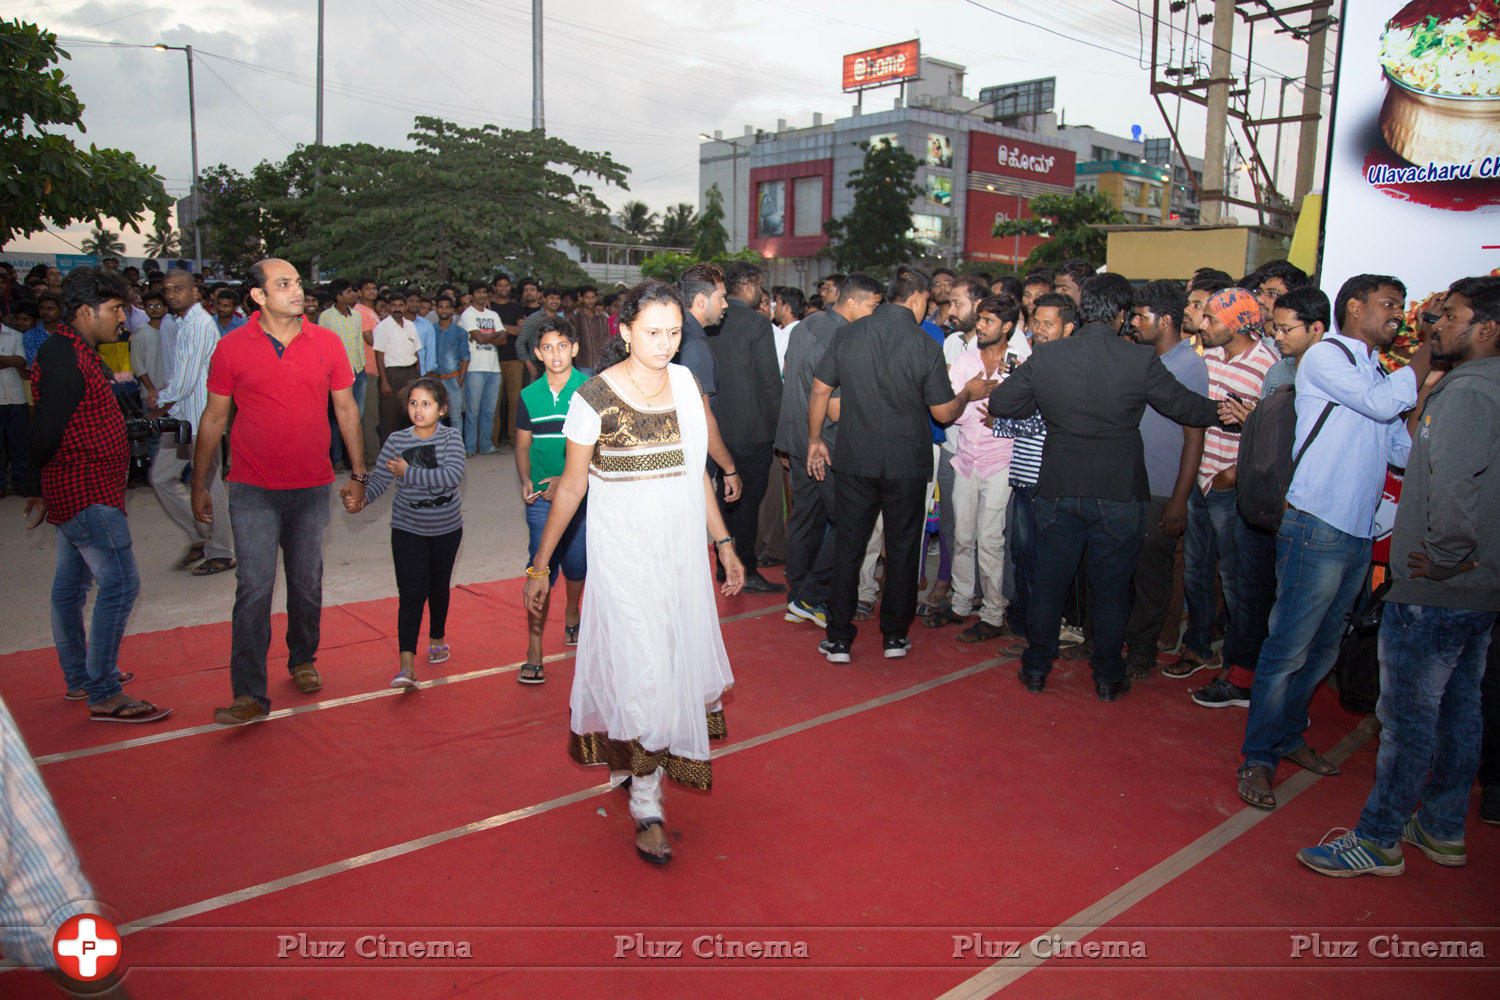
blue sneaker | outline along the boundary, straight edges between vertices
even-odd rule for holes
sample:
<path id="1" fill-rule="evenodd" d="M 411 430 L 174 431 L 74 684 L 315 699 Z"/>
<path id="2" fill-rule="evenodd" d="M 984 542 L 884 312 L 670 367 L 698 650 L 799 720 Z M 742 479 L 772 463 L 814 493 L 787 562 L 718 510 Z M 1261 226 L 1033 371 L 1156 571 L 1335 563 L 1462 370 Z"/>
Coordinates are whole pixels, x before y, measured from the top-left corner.
<path id="1" fill-rule="evenodd" d="M 826 606 L 822 604 L 809 604 L 796 599 L 788 603 L 785 619 L 790 622 L 804 621 L 815 624 L 820 628 L 827 628 Z"/>
<path id="2" fill-rule="evenodd" d="M 1404 863 L 1399 842 L 1393 849 L 1384 849 L 1358 837 L 1353 831 L 1346 831 L 1343 835 L 1317 846 L 1300 850 L 1297 855 L 1298 860 L 1307 867 L 1321 874 L 1334 877 L 1350 877 L 1369 874 L 1389 877 L 1404 874 Z"/>
<path id="3" fill-rule="evenodd" d="M 1450 867 L 1460 867 L 1466 865 L 1467 859 L 1465 844 L 1462 839 L 1455 841 L 1442 840 L 1432 837 L 1421 825 L 1417 816 L 1413 815 L 1404 826 L 1401 836 L 1401 841 L 1415 846 L 1430 860 L 1440 865 Z"/>

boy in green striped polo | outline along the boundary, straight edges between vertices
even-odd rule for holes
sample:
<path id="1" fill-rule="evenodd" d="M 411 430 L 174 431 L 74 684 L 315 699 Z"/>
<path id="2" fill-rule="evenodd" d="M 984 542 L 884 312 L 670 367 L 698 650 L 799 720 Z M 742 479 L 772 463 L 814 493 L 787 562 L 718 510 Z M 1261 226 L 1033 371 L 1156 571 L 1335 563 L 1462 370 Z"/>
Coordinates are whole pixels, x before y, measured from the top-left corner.
<path id="1" fill-rule="evenodd" d="M 534 559 L 564 465 L 566 444 L 562 428 L 574 391 L 590 377 L 572 366 L 578 351 L 575 331 L 565 319 L 546 317 L 539 322 L 525 346 L 541 364 L 545 374 L 520 391 L 516 417 L 516 440 L 515 455 L 530 538 L 528 560 Z M 564 577 L 567 600 L 564 621 L 565 644 L 577 646 L 582 592 L 586 566 L 585 508 L 581 506 L 558 545 L 551 560 L 549 586 L 555 583 L 560 569 Z M 528 612 L 528 658 L 517 679 L 523 684 L 543 683 L 542 636 L 549 605 L 544 602 L 540 612 Z"/>

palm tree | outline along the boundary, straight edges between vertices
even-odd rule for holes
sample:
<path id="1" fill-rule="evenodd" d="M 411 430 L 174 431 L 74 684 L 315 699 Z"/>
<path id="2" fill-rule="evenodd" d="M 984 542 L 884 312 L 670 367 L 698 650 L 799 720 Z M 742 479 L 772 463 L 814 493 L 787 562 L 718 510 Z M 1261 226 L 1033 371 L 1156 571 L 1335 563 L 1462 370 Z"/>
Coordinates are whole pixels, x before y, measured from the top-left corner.
<path id="1" fill-rule="evenodd" d="M 638 200 L 624 202 L 620 209 L 621 227 L 628 234 L 638 240 L 643 240 L 651 234 L 656 224 L 656 213 L 650 211 L 646 204 Z"/>
<path id="2" fill-rule="evenodd" d="M 179 255 L 179 235 L 172 227 L 170 222 L 161 221 L 156 224 L 155 231 L 146 237 L 144 245 L 146 253 L 150 256 L 158 258 L 167 258 Z"/>
<path id="3" fill-rule="evenodd" d="M 116 232 L 102 228 L 102 226 L 97 225 L 82 243 L 80 248 L 84 253 L 95 257 L 101 260 L 106 256 L 123 256 L 125 252 L 125 246 L 120 240 Z"/>
<path id="4" fill-rule="evenodd" d="M 689 203 L 680 203 L 665 210 L 658 230 L 656 242 L 662 246 L 683 248 L 691 246 L 696 235 L 697 221 L 694 206 Z"/>

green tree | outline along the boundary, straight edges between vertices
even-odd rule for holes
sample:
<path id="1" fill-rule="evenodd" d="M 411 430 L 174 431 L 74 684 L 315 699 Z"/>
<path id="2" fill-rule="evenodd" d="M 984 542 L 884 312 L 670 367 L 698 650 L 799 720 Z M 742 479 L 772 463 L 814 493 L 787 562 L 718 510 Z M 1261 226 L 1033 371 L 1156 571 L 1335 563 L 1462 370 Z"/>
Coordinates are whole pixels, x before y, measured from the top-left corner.
<path id="1" fill-rule="evenodd" d="M 705 194 L 705 208 L 698 218 L 692 246 L 694 255 L 701 260 L 708 260 L 728 252 L 729 234 L 724 225 L 725 214 L 723 194 L 715 182 Z"/>
<path id="2" fill-rule="evenodd" d="M 80 222 L 114 218 L 138 231 L 137 220 L 149 213 L 165 210 L 171 204 L 160 177 L 128 152 L 94 146 L 83 149 L 53 129 L 76 128 L 83 133 L 83 106 L 55 63 L 70 55 L 57 47 L 57 36 L 27 22 L 0 20 L 0 246 L 19 236 L 28 236 L 53 225 L 64 227 Z"/>
<path id="3" fill-rule="evenodd" d="M 1029 254 L 1025 266 L 1026 271 L 1054 267 L 1067 259 L 1078 258 L 1100 266 L 1106 261 L 1107 236 L 1095 226 L 1125 223 L 1127 218 L 1102 194 L 1085 190 L 1076 190 L 1068 195 L 1039 195 L 1031 200 L 1031 218 L 999 221 L 992 228 L 994 236 L 1047 235 L 1051 238 Z"/>
<path id="4" fill-rule="evenodd" d="M 666 251 L 653 254 L 641 264 L 642 277 L 675 283 L 685 269 L 702 262 L 709 262 L 723 267 L 736 260 L 744 260 L 759 263 L 765 262 L 760 254 L 748 247 L 732 253 L 724 252 L 701 258 L 697 253 L 686 253 Z"/>
<path id="5" fill-rule="evenodd" d="M 611 239 L 607 209 L 587 181 L 592 178 L 623 187 L 628 170 L 605 153 L 588 152 L 540 131 L 501 130 L 492 125 L 470 128 L 426 116 L 415 119 L 412 150 L 387 149 L 363 144 L 298 149 L 279 169 L 286 195 L 267 206 L 273 226 L 288 225 L 285 242 L 266 244 L 295 263 L 317 257 L 321 266 L 352 273 L 369 271 L 391 280 L 425 283 L 488 276 L 501 266 L 548 283 L 581 284 L 587 276 L 557 244 Z"/>
<path id="6" fill-rule="evenodd" d="M 690 247 L 695 239 L 697 226 L 696 212 L 690 203 L 681 203 L 668 208 L 663 214 L 662 219 L 657 231 L 655 243 L 667 247 Z"/>
<path id="7" fill-rule="evenodd" d="M 637 241 L 643 242 L 655 231 L 657 215 L 649 210 L 648 206 L 640 200 L 632 200 L 623 203 L 620 210 L 621 226 L 625 233 Z"/>
<path id="8" fill-rule="evenodd" d="M 312 185 L 313 168 L 301 147 L 283 163 L 263 161 L 246 174 L 222 164 L 207 168 L 199 177 L 204 206 L 198 229 L 204 256 L 225 273 L 242 273 L 256 261 L 271 255 L 285 257 L 305 272 L 313 254 L 294 249 L 306 224 L 307 206 L 302 202 Z M 180 235 L 184 251 L 191 251 L 194 235 L 190 227 Z"/>
<path id="9" fill-rule="evenodd" d="M 123 256 L 126 248 L 116 232 L 96 225 L 87 238 L 82 241 L 80 248 L 84 253 L 93 256 L 101 261 L 106 256 Z"/>
<path id="10" fill-rule="evenodd" d="M 853 208 L 841 219 L 829 219 L 824 225 L 835 261 L 842 270 L 884 270 L 919 256 L 924 248 L 909 235 L 913 227 L 912 202 L 923 193 L 914 180 L 918 166 L 916 158 L 899 146 L 884 143 L 874 146 L 867 142 L 860 142 L 864 155 L 862 167 L 852 172 L 847 187 L 855 192 Z"/>
<path id="11" fill-rule="evenodd" d="M 147 255 L 156 258 L 167 258 L 181 256 L 179 235 L 164 214 L 155 219 L 155 230 L 145 238 L 144 248 Z"/>

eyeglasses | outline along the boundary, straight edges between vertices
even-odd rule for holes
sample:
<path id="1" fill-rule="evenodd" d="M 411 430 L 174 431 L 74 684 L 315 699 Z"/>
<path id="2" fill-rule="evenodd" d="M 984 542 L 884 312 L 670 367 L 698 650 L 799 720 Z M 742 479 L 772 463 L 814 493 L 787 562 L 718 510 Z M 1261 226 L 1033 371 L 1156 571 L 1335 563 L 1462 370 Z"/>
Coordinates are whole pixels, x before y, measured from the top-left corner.
<path id="1" fill-rule="evenodd" d="M 1283 326 L 1275 324 L 1271 324 L 1268 328 L 1272 335 L 1281 334 L 1286 335 L 1299 328 L 1304 328 L 1308 325 L 1304 323 L 1301 323 L 1290 326 Z"/>
<path id="2" fill-rule="evenodd" d="M 1422 322 L 1429 325 L 1435 325 L 1441 318 L 1441 314 L 1428 311 L 1423 311 L 1419 317 Z"/>

